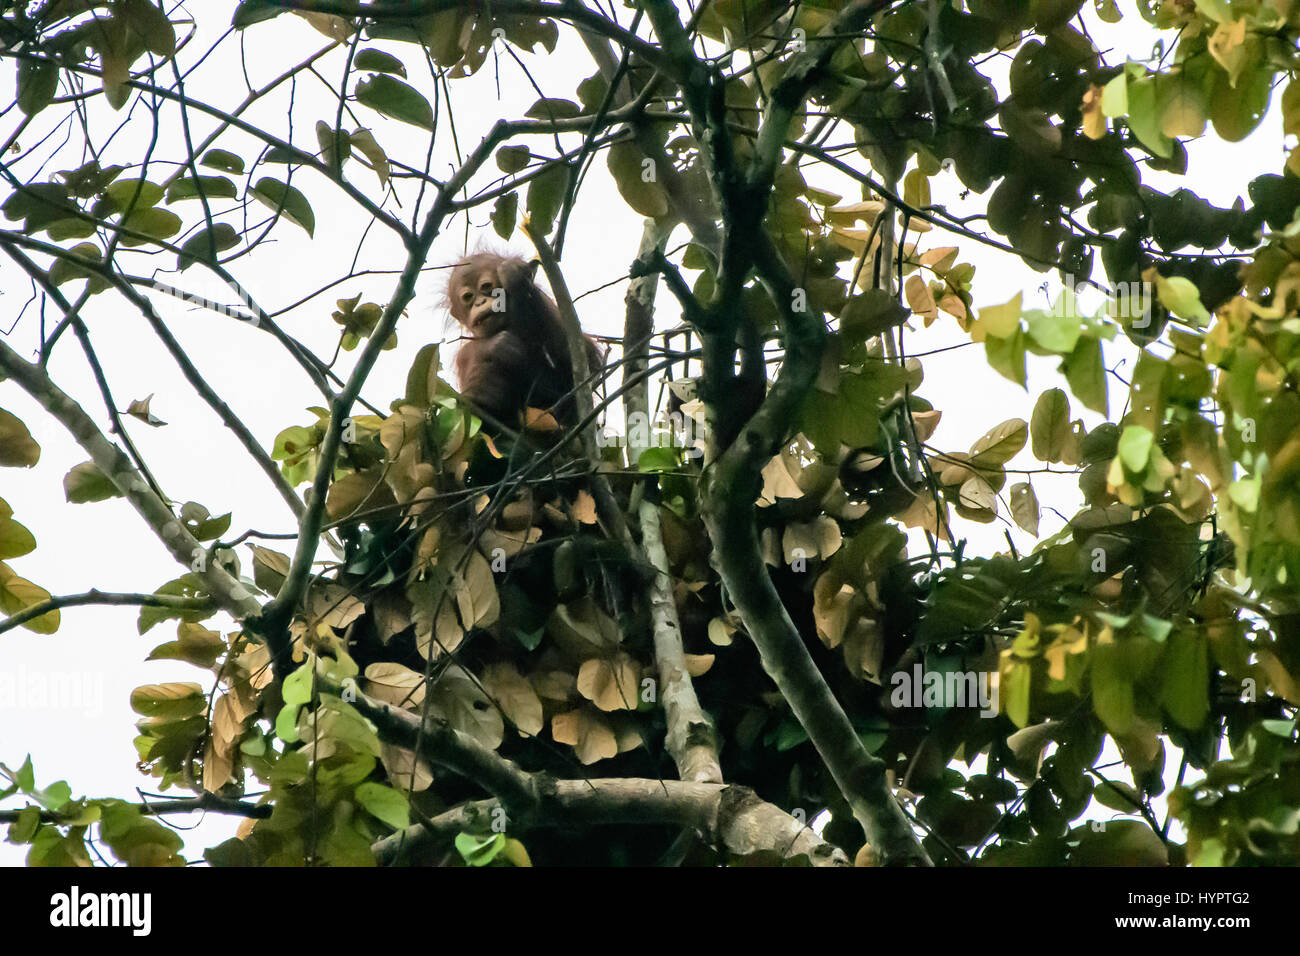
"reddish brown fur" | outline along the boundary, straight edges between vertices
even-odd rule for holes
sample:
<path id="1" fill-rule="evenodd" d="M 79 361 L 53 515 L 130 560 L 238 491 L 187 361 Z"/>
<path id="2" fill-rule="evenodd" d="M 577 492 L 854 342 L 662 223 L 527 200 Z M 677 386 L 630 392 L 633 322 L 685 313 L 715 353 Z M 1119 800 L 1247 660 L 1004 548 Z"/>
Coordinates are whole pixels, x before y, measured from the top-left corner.
<path id="1" fill-rule="evenodd" d="M 448 303 L 451 314 L 471 337 L 463 342 L 454 362 L 461 393 L 484 411 L 508 425 L 515 426 L 524 407 L 549 409 L 560 424 L 570 426 L 576 422 L 573 373 L 564 332 L 555 302 L 535 285 L 531 266 L 519 258 L 508 258 L 489 253 L 476 253 L 459 262 L 452 271 L 448 286 Z M 594 341 L 586 336 L 589 369 L 593 374 L 603 368 L 603 355 Z"/>

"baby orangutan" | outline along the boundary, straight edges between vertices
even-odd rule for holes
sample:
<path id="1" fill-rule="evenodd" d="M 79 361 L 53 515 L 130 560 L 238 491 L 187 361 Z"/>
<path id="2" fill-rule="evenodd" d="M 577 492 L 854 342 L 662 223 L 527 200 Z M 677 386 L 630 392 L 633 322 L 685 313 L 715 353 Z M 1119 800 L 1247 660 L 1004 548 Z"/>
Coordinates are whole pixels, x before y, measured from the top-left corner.
<path id="1" fill-rule="evenodd" d="M 459 262 L 451 272 L 448 287 L 449 312 L 470 336 L 461 345 L 454 362 L 461 393 L 487 413 L 508 426 L 516 426 L 524 407 L 548 409 L 559 424 L 568 427 L 576 423 L 575 382 L 566 339 L 556 304 L 534 282 L 533 269 L 525 260 L 478 252 Z M 598 372 L 603 366 L 603 354 L 590 336 L 584 336 L 590 373 Z"/>

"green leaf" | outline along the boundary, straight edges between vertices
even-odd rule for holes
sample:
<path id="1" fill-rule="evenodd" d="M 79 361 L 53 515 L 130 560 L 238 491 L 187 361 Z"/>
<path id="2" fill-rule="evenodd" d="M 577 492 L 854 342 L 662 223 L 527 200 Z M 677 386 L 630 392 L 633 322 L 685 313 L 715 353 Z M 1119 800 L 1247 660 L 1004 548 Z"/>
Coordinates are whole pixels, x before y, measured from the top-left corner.
<path id="1" fill-rule="evenodd" d="M 355 96 L 358 101 L 386 116 L 433 132 L 434 126 L 432 109 L 427 99 L 412 86 L 387 74 L 379 73 L 357 83 Z"/>
<path id="2" fill-rule="evenodd" d="M 251 867 L 259 865 L 260 860 L 255 854 L 249 843 L 241 839 L 232 837 L 213 847 L 204 850 L 203 857 L 212 867 Z"/>
<path id="3" fill-rule="evenodd" d="M 1011 509 L 1013 518 L 1018 526 L 1034 536 L 1038 535 L 1040 512 L 1039 502 L 1031 486 L 1026 483 L 1017 483 L 1011 487 Z"/>
<path id="4" fill-rule="evenodd" d="M 1261 475 L 1245 476 L 1234 481 L 1228 486 L 1228 496 L 1235 505 L 1243 510 L 1252 514 L 1258 510 L 1259 499 L 1261 490 Z"/>
<path id="5" fill-rule="evenodd" d="M 1066 292 L 1051 311 L 1035 310 L 1025 313 L 1029 336 L 1042 348 L 1054 354 L 1068 354 L 1073 350 L 1078 341 L 1081 331 L 1081 323 L 1072 292 Z"/>
<path id="6" fill-rule="evenodd" d="M 0 467 L 33 467 L 40 458 L 40 445 L 35 442 L 25 424 L 10 412 L 0 408 Z"/>
<path id="7" fill-rule="evenodd" d="M 1032 670 L 1029 662 L 1016 660 L 1011 663 L 1006 676 L 1005 703 L 1005 712 L 1010 720 L 1019 728 L 1028 727 L 1030 710 L 1030 695 L 1032 683 Z"/>
<path id="8" fill-rule="evenodd" d="M 160 184 L 136 179 L 122 179 L 114 182 L 104 189 L 103 196 L 112 211 L 123 212 L 130 210 L 134 213 L 156 206 L 164 198 L 164 189 Z"/>
<path id="9" fill-rule="evenodd" d="M 1117 6 L 1115 0 L 1094 0 L 1096 10 L 1098 18 L 1104 22 L 1113 24 L 1121 21 L 1123 14 Z"/>
<path id="10" fill-rule="evenodd" d="M 526 146 L 504 146 L 498 149 L 495 156 L 496 165 L 506 174 L 514 174 L 527 167 L 531 159 L 531 150 Z"/>
<path id="11" fill-rule="evenodd" d="M 59 76 L 59 68 L 56 62 L 48 60 L 24 60 L 18 60 L 17 73 L 17 91 L 16 102 L 22 112 L 29 117 L 34 116 L 51 103 L 57 91 Z"/>
<path id="12" fill-rule="evenodd" d="M 48 601 L 51 597 L 50 593 L 38 585 L 16 574 L 4 561 L 0 561 L 0 609 L 6 616 L 11 616 Z M 51 634 L 57 632 L 61 619 L 60 612 L 56 609 L 45 613 L 27 622 L 23 626 L 34 633 Z"/>
<path id="13" fill-rule="evenodd" d="M 924 209 L 932 204 L 929 179 L 921 169 L 913 169 L 907 173 L 904 179 L 904 204 L 912 209 Z"/>
<path id="14" fill-rule="evenodd" d="M 1197 286 L 1186 278 L 1176 276 L 1168 278 L 1160 277 L 1157 283 L 1157 297 L 1161 304 L 1171 313 L 1198 326 L 1208 325 L 1211 317 L 1201 302 Z"/>
<path id="15" fill-rule="evenodd" d="M 277 163 L 285 165 L 302 165 L 316 159 L 310 153 L 295 146 L 274 146 L 269 148 L 261 159 L 265 163 Z"/>
<path id="16" fill-rule="evenodd" d="M 516 638 L 524 648 L 530 651 L 534 650 L 539 646 L 546 632 L 545 625 L 533 631 L 526 631 L 521 628 L 512 628 L 513 632 Z"/>
<path id="17" fill-rule="evenodd" d="M 313 211 L 305 196 L 295 187 L 269 177 L 263 177 L 250 191 L 252 195 L 268 207 L 302 228 L 310 235 L 314 235 L 315 220 Z"/>
<path id="18" fill-rule="evenodd" d="M 1018 327 L 1010 337 L 1000 338 L 990 335 L 985 340 L 986 358 L 991 368 L 1022 387 L 1027 383 L 1025 358 L 1026 354 L 1024 331 Z"/>
<path id="19" fill-rule="evenodd" d="M 296 669 L 283 683 L 281 696 L 286 704 L 295 704 L 300 705 L 308 703 L 311 699 L 312 693 L 314 669 L 312 663 L 308 662 Z"/>
<path id="20" fill-rule="evenodd" d="M 466 833 L 457 834 L 454 842 L 457 850 L 468 866 L 479 867 L 488 865 L 505 847 L 506 837 L 502 832 L 483 836 Z"/>
<path id="21" fill-rule="evenodd" d="M 1113 735 L 1122 735 L 1130 731 L 1135 716 L 1134 693 L 1124 655 L 1116 643 L 1097 645 L 1090 654 L 1090 682 L 1095 712 Z"/>
<path id="22" fill-rule="evenodd" d="M 1170 716 L 1180 725 L 1190 730 L 1196 730 L 1202 725 L 1209 712 L 1209 663 L 1205 635 L 1192 629 L 1180 630 L 1172 634 L 1168 641 L 1162 662 L 1161 702 Z"/>
<path id="23" fill-rule="evenodd" d="M 538 235 L 549 235 L 554 225 L 554 221 L 562 206 L 568 183 L 568 166 L 557 164 L 551 166 L 544 172 L 529 183 L 526 202 L 530 225 Z"/>
<path id="24" fill-rule="evenodd" d="M 364 48 L 357 53 L 353 62 L 355 69 L 396 75 L 403 77 L 407 76 L 406 68 L 400 59 L 384 51 L 374 48 Z"/>
<path id="25" fill-rule="evenodd" d="M 667 446 L 657 445 L 647 448 L 639 457 L 637 463 L 638 470 L 644 472 L 655 472 L 676 471 L 680 466 L 679 450 Z"/>
<path id="26" fill-rule="evenodd" d="M 52 812 L 57 812 L 71 799 L 71 792 L 69 784 L 65 781 L 57 781 L 44 788 L 30 790 L 29 794 L 34 800 L 46 809 Z"/>
<path id="27" fill-rule="evenodd" d="M 1217 23 L 1230 23 L 1235 20 L 1228 0 L 1195 0 L 1195 6 L 1207 18 Z"/>
<path id="28" fill-rule="evenodd" d="M 613 145 L 608 152 L 607 161 L 609 170 L 623 199 L 640 215 L 655 218 L 663 217 L 669 210 L 667 194 L 658 180 L 658 171 L 652 160 L 646 157 L 635 144 L 628 140 Z"/>
<path id="29" fill-rule="evenodd" d="M 1169 158 L 1173 153 L 1173 142 L 1162 130 L 1162 111 L 1159 100 L 1156 76 L 1146 76 L 1128 83 L 1128 109 L 1127 120 L 1135 136 L 1149 149 L 1160 157 Z"/>
<path id="30" fill-rule="evenodd" d="M 30 530 L 19 522 L 9 517 L 0 518 L 0 559 L 9 559 L 21 556 L 32 552 L 36 546 L 36 541 Z"/>
<path id="31" fill-rule="evenodd" d="M 186 622 L 197 622 L 211 616 L 213 612 L 209 609 L 179 609 L 157 606 L 145 606 L 141 608 L 137 624 L 138 633 L 143 635 L 154 626 L 164 620 L 174 619 Z M 166 583 L 155 590 L 154 594 L 192 598 L 210 598 L 202 578 L 192 572 L 183 575 Z"/>
<path id="32" fill-rule="evenodd" d="M 149 239 L 164 240 L 176 235 L 181 230 L 182 222 L 179 216 L 169 210 L 158 208 L 148 208 L 135 210 L 122 220 L 121 224 L 124 229 L 141 235 L 129 236 L 123 233 L 120 242 L 125 246 L 138 246 L 147 244 Z"/>
<path id="33" fill-rule="evenodd" d="M 1113 118 L 1125 117 L 1128 112 L 1128 75 L 1126 71 L 1120 73 L 1107 83 L 1103 90 L 1101 101 L 1102 112 L 1107 116 Z"/>
<path id="34" fill-rule="evenodd" d="M 183 270 L 197 262 L 215 264 L 214 252 L 218 254 L 236 246 L 240 241 L 240 234 L 228 223 L 214 223 L 211 228 L 204 228 L 183 243 L 178 258 L 178 268 Z"/>
<path id="35" fill-rule="evenodd" d="M 1257 61 L 1244 67 L 1235 84 L 1231 82 L 1227 73 L 1221 70 L 1213 70 L 1214 83 L 1209 100 L 1210 117 L 1216 132 L 1227 142 L 1240 142 L 1257 128 L 1267 112 L 1271 96 L 1274 71 L 1267 63 Z M 1254 44 L 1255 56 L 1260 57 L 1263 44 Z"/>
<path id="36" fill-rule="evenodd" d="M 1018 293 L 1013 299 L 1001 305 L 982 308 L 978 311 L 977 321 L 987 337 L 1006 339 L 1019 329 L 1022 310 L 1022 294 Z"/>
<path id="37" fill-rule="evenodd" d="M 1116 450 L 1123 465 L 1130 473 L 1139 474 L 1145 471 L 1154 445 L 1155 435 L 1146 427 L 1129 425 L 1123 430 Z"/>
<path id="38" fill-rule="evenodd" d="M 581 115 L 581 108 L 575 103 L 569 100 L 560 98 L 540 98 L 525 113 L 526 117 L 543 121 L 573 118 Z"/>
<path id="39" fill-rule="evenodd" d="M 387 786 L 373 782 L 363 782 L 356 787 L 355 800 L 375 817 L 396 829 L 403 829 L 410 824 L 410 813 L 408 801 L 403 794 Z"/>
<path id="40" fill-rule="evenodd" d="M 87 289 L 93 292 L 101 291 L 109 286 L 107 280 L 76 263 L 70 258 L 61 257 L 56 259 L 50 270 L 50 279 L 57 285 L 81 279 L 89 279 Z M 102 251 L 93 243 L 86 242 L 75 245 L 67 251 L 83 259 L 93 262 L 102 262 Z"/>
<path id="41" fill-rule="evenodd" d="M 1030 432 L 1033 456 L 1044 462 L 1058 462 L 1074 436 L 1070 421 L 1070 408 L 1068 396 L 1058 387 L 1043 392 L 1035 404 L 1030 423 Z"/>
<path id="42" fill-rule="evenodd" d="M 245 167 L 243 159 L 235 153 L 222 149 L 211 149 L 206 153 L 201 161 L 201 165 L 238 175 L 243 173 Z"/>
<path id="43" fill-rule="evenodd" d="M 35 835 L 40 825 L 40 807 L 29 805 L 18 812 L 17 818 L 10 826 L 8 833 L 7 842 L 20 845 L 30 843 Z"/>
<path id="44" fill-rule="evenodd" d="M 207 706 L 206 694 L 200 685 L 190 682 L 172 683 L 140 686 L 134 689 L 130 696 L 130 704 L 133 710 L 145 717 L 157 717 L 169 721 L 177 721 L 205 713 Z"/>
<path id="45" fill-rule="evenodd" d="M 508 240 L 513 233 L 517 222 L 518 204 L 518 193 L 513 191 L 497 197 L 490 217 L 494 230 L 502 239 Z"/>
<path id="46" fill-rule="evenodd" d="M 159 57 L 167 58 L 174 55 L 176 47 L 175 28 L 161 9 L 149 0 L 121 0 L 119 15 L 143 43 L 148 51 Z"/>
<path id="47" fill-rule="evenodd" d="M 1105 369 L 1103 363 L 1101 344 L 1099 340 L 1090 336 L 1084 336 L 1069 355 L 1063 360 L 1061 368 L 1074 395 L 1087 407 L 1104 415 L 1108 414 L 1108 406 Z"/>
<path id="48" fill-rule="evenodd" d="M 1139 813 L 1142 806 L 1142 799 L 1134 787 L 1122 781 L 1108 781 L 1098 782 L 1093 792 L 1094 796 L 1098 803 L 1110 809 L 1126 813 Z"/>
<path id="49" fill-rule="evenodd" d="M 286 743 L 296 743 L 300 739 L 297 730 L 297 717 L 301 704 L 285 704 L 278 713 L 274 726 L 274 733 L 278 738 Z"/>
<path id="50" fill-rule="evenodd" d="M 1070 863 L 1081 866 L 1121 866 L 1128 867 L 1169 865 L 1169 852 L 1161 838 L 1145 822 L 1134 820 L 1107 821 L 1104 830 L 1094 830 L 1090 827 L 1083 827 L 1076 831 L 1079 836 L 1078 847 L 1070 854 Z"/>
<path id="51" fill-rule="evenodd" d="M 233 181 L 224 176 L 202 175 L 196 178 L 186 177 L 174 181 L 167 189 L 166 202 L 171 203 L 188 199 L 200 199 L 200 186 L 203 197 L 209 200 L 220 198 L 232 199 L 237 197 L 238 191 Z"/>
<path id="52" fill-rule="evenodd" d="M 120 492 L 107 476 L 91 460 L 74 466 L 64 477 L 63 484 L 66 500 L 71 503 L 90 503 L 121 496 Z"/>
<path id="53" fill-rule="evenodd" d="M 901 325 L 909 316 L 909 311 L 902 306 L 895 297 L 881 289 L 871 289 L 852 297 L 840 313 L 840 332 L 846 342 L 853 343 L 863 342 L 888 330 Z"/>

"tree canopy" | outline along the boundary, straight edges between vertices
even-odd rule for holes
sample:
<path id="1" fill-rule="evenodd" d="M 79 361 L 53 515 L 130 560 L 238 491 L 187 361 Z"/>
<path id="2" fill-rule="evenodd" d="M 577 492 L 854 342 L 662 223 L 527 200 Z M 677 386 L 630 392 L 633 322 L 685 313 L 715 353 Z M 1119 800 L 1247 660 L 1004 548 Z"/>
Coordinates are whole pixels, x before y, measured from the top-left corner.
<path id="1" fill-rule="evenodd" d="M 57 518 L 0 500 L 0 643 L 19 626 L 57 642 L 67 608 L 135 605 L 150 659 L 189 663 L 195 679 L 141 684 L 131 696 L 149 800 L 73 795 L 76 741 L 64 767 L 0 753 L 0 816 L 32 865 L 178 865 L 199 854 L 214 865 L 604 864 L 1253 865 L 1300 859 L 1300 168 L 1295 151 L 1215 173 L 1236 202 L 1203 199 L 1194 157 L 1268 129 L 1300 135 L 1300 5 L 1291 0 L 640 0 L 621 6 L 596 0 L 263 0 L 186 6 L 142 0 L 10 2 L 0 16 L 0 69 L 16 81 L 0 112 L 0 248 L 14 328 L 0 350 L 0 407 L 0 466 L 38 469 L 51 435 L 80 447 Z M 547 414 L 487 426 L 459 396 L 432 312 L 436 271 L 491 238 L 537 257 L 577 357 L 581 322 L 612 346 L 605 366 L 574 390 L 580 424 L 565 431 Z M 175 559 L 173 578 L 59 594 L 23 576 L 24 555 L 52 546 L 113 499 L 134 511 L 136 532 Z M 1014 382 L 1016 409 L 925 380 L 944 349 L 958 349 L 963 378 Z M 200 414 L 182 428 L 161 420 L 176 395 L 140 397 L 154 369 L 120 345 L 174 367 Z M 232 501 L 191 501 L 188 457 L 219 441 Z M 224 843 L 188 848 L 170 821 L 198 810 L 244 818 Z M 939 430 L 945 411 L 980 423 L 972 435 Z M 1141 56 L 1117 56 L 1109 38 L 1137 33 Z"/>

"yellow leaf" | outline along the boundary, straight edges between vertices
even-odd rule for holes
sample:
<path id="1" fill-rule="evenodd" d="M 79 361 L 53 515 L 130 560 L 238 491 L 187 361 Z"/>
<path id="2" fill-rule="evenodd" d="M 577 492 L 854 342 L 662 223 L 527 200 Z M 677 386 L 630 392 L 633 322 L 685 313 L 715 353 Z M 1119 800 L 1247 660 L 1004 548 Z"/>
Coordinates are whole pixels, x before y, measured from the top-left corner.
<path id="1" fill-rule="evenodd" d="M 984 340 L 987 335 L 996 338 L 1005 338 L 1011 335 L 1019 326 L 1022 309 L 1022 294 L 1018 292 L 1013 299 L 1003 305 L 986 307 L 979 310 L 977 317 L 971 328 L 972 341 L 979 342 Z"/>
<path id="2" fill-rule="evenodd" d="M 483 670 L 481 678 L 487 693 L 494 699 L 511 723 L 523 734 L 533 736 L 539 734 L 544 726 L 543 706 L 541 700 L 531 684 L 519 672 L 513 663 L 504 661 L 486 666 Z"/>
<path id="3" fill-rule="evenodd" d="M 1230 84 L 1235 87 L 1237 80 L 1246 61 L 1246 19 L 1220 23 L 1208 41 L 1209 52 L 1228 74 Z"/>
<path id="4" fill-rule="evenodd" d="M 704 655 L 684 654 L 686 669 L 690 677 L 699 677 L 706 673 L 712 666 L 716 658 L 713 654 Z"/>
<path id="5" fill-rule="evenodd" d="M 1084 95 L 1081 108 L 1082 116 L 1082 132 L 1089 138 L 1095 140 L 1103 138 L 1108 132 L 1106 117 L 1101 106 L 1102 88 L 1092 84 Z"/>
<path id="6" fill-rule="evenodd" d="M 553 716 L 551 725 L 552 735 L 556 742 L 573 746 L 581 763 L 587 765 L 616 756 L 618 752 L 618 742 L 609 724 L 599 712 L 588 706 L 578 710 Z"/>
<path id="7" fill-rule="evenodd" d="M 905 284 L 905 297 L 911 310 L 925 319 L 927 325 L 937 317 L 937 305 L 933 295 L 927 283 L 918 275 L 912 275 Z"/>
<path id="8" fill-rule="evenodd" d="M 593 496 L 583 488 L 578 493 L 572 505 L 572 509 L 574 516 L 580 523 L 588 525 L 595 525 L 598 521 L 595 502 Z"/>
<path id="9" fill-rule="evenodd" d="M 579 671 L 577 681 L 577 690 L 603 711 L 633 710 L 637 707 L 640 673 L 640 665 L 626 653 L 620 652 L 609 658 L 593 658 L 584 662 Z"/>

